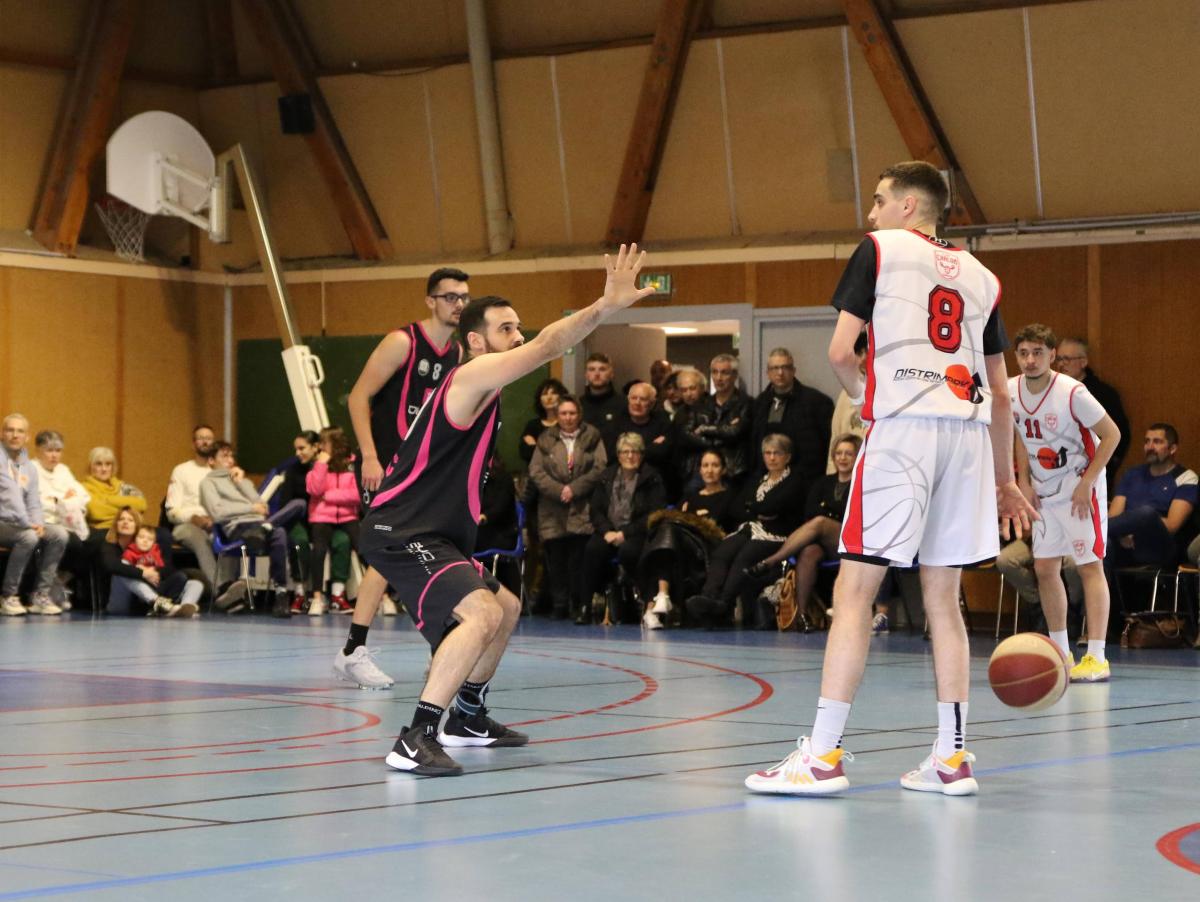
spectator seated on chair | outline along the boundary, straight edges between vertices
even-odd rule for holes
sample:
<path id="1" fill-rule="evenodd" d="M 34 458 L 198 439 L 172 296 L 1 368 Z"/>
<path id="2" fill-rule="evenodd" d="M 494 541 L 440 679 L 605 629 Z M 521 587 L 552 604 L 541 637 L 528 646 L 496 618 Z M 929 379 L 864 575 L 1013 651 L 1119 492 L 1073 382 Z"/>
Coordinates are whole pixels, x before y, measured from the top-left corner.
<path id="1" fill-rule="evenodd" d="M 3 445 L 4 466 L 0 474 L 0 545 L 10 549 L 0 587 L 0 615 L 19 616 L 28 613 L 51 615 L 62 614 L 62 609 L 53 601 L 52 590 L 57 584 L 57 568 L 67 546 L 68 534 L 64 527 L 47 523 L 43 513 L 38 482 L 38 474 L 26 450 L 28 438 L 28 421 L 22 414 L 14 413 L 4 417 L 0 439 Z M 40 549 L 35 587 L 27 608 L 19 598 L 20 584 L 27 568 Z"/>
<path id="2" fill-rule="evenodd" d="M 91 449 L 88 456 L 89 475 L 82 484 L 90 496 L 87 505 L 87 522 L 91 531 L 89 541 L 102 542 L 115 521 L 118 512 L 127 507 L 144 518 L 147 510 L 147 501 L 142 491 L 132 484 L 121 480 L 116 474 L 117 464 L 114 452 L 110 448 L 98 446 Z"/>
<path id="3" fill-rule="evenodd" d="M 118 512 L 101 548 L 100 555 L 103 568 L 110 578 L 108 613 L 141 614 L 169 617 L 190 617 L 198 613 L 198 604 L 205 586 L 199 579 L 191 579 L 171 565 L 169 545 L 165 550 L 156 543 L 156 529 L 142 523 L 140 515 L 128 506 Z"/>
<path id="4" fill-rule="evenodd" d="M 819 390 L 801 383 L 795 376 L 796 369 L 793 356 L 787 348 L 779 347 L 770 351 L 767 361 L 768 385 L 753 402 L 752 448 L 760 448 L 763 437 L 771 433 L 788 435 L 793 447 L 790 468 L 807 487 L 825 472 L 831 441 L 831 425 L 835 403 Z"/>
<path id="5" fill-rule="evenodd" d="M 212 551 L 212 534 L 213 521 L 201 503 L 199 491 L 202 482 L 210 472 L 209 455 L 215 436 L 211 427 L 202 424 L 194 427 L 192 434 L 193 458 L 175 466 L 170 475 L 164 508 L 173 539 L 193 554 L 201 571 L 209 576 L 217 572 L 217 564 Z"/>
<path id="6" fill-rule="evenodd" d="M 583 597 L 587 599 L 604 592 L 608 581 L 610 563 L 615 553 L 619 566 L 626 576 L 634 577 L 647 535 L 649 516 L 663 507 L 666 502 L 666 491 L 662 477 L 658 470 L 644 462 L 646 445 L 641 436 L 632 432 L 619 436 L 616 441 L 617 462 L 605 469 L 592 493 L 590 512 L 593 531 L 585 546 L 583 561 Z M 590 621 L 589 611 L 585 608 L 577 615 L 575 623 L 583 625 Z M 624 618 L 624 612 L 617 612 L 617 622 Z M 639 383 L 634 390 L 642 386 L 649 387 L 648 383 Z"/>
<path id="7" fill-rule="evenodd" d="M 546 429 L 539 438 L 529 469 L 529 478 L 538 491 L 537 531 L 545 553 L 546 579 L 551 596 L 553 618 L 562 619 L 571 614 L 579 617 L 590 598 L 582 595 L 581 581 L 583 550 L 593 530 L 590 515 L 590 498 L 608 462 L 606 451 L 599 430 L 594 426 L 581 422 L 580 403 L 572 396 L 564 396 L 557 407 L 557 424 Z"/>
<path id="8" fill-rule="evenodd" d="M 733 492 L 725 483 L 725 461 L 718 450 L 706 450 L 701 454 L 698 469 L 701 486 L 686 494 L 678 510 L 667 509 L 655 512 L 648 519 L 649 536 L 638 566 L 638 585 L 652 585 L 655 591 L 643 614 L 643 626 L 652 630 L 664 628 L 663 617 L 672 611 L 671 595 L 673 588 L 677 597 L 687 597 L 698 592 L 702 586 L 710 556 L 726 536 L 726 530 L 736 529 L 737 523 L 729 523 L 728 516 L 733 500 Z"/>
<path id="9" fill-rule="evenodd" d="M 800 476 L 790 469 L 792 442 L 787 436 L 772 432 L 761 440 L 761 451 L 765 473 L 758 482 L 747 485 L 734 507 L 734 516 L 741 521 L 740 527 L 723 541 L 712 556 L 701 593 L 689 598 L 686 603 L 688 615 L 695 623 L 713 626 L 730 625 L 736 601 L 741 597 L 747 626 L 751 628 L 775 629 L 774 612 L 770 617 L 754 603 L 764 580 L 746 579 L 746 569 L 776 551 L 787 537 L 802 521 L 802 503 L 807 487 Z"/>
<path id="10" fill-rule="evenodd" d="M 67 545 L 59 567 L 59 583 L 51 589 L 54 602 L 65 611 L 71 609 L 71 590 L 63 580 L 74 577 L 74 587 L 78 588 L 81 582 L 90 583 L 95 546 L 86 543 L 90 533 L 87 523 L 86 507 L 90 497 L 82 484 L 78 482 L 69 467 L 61 461 L 64 445 L 63 435 L 55 430 L 41 430 L 35 440 L 36 458 L 33 463 L 38 477 L 38 487 L 44 520 L 47 525 L 63 527 L 67 532 Z"/>
<path id="11" fill-rule="evenodd" d="M 816 480 L 810 489 L 805 507 L 803 524 L 789 535 L 778 550 L 749 568 L 746 575 L 756 579 L 771 578 L 777 575 L 779 566 L 789 558 L 796 557 L 796 579 L 795 604 L 803 611 L 817 582 L 819 566 L 824 562 L 837 559 L 841 529 L 853 474 L 853 467 L 863 440 L 856 434 L 846 433 L 837 437 L 831 453 L 835 471 Z M 872 629 L 873 634 L 886 634 L 890 628 L 886 603 L 877 603 Z"/>
<path id="12" fill-rule="evenodd" d="M 1188 521 L 1197 505 L 1198 481 L 1196 472 L 1177 463 L 1179 436 L 1173 425 L 1155 422 L 1146 430 L 1143 448 L 1145 464 L 1125 470 L 1121 477 L 1109 506 L 1108 539 L 1105 567 L 1116 612 L 1133 613 L 1123 599 L 1116 571 L 1123 567 L 1144 566 L 1174 569 L 1182 554 L 1177 536 Z"/>
<path id="13" fill-rule="evenodd" d="M 310 614 L 316 615 L 326 610 L 324 595 L 325 560 L 334 534 L 340 532 L 348 538 L 350 547 L 357 551 L 359 534 L 360 494 L 352 464 L 352 454 L 349 441 L 341 428 L 328 428 L 321 431 L 319 452 L 305 480 L 309 499 L 308 514 L 312 547 L 309 570 Z M 349 613 L 353 610 L 345 598 L 345 579 L 339 579 L 335 575 L 332 581 L 328 610 L 337 613 Z"/>
<path id="14" fill-rule="evenodd" d="M 711 409 L 705 376 L 694 369 L 685 369 L 678 372 L 677 383 L 681 389 L 682 403 L 673 419 L 674 483 L 681 487 L 681 493 L 699 487 L 700 479 L 698 472 L 700 459 L 703 452 L 712 446 L 704 434 L 711 425 Z"/>
<path id="15" fill-rule="evenodd" d="M 223 441 L 216 441 L 210 451 L 211 471 L 201 484 L 200 493 L 202 504 L 229 541 L 244 541 L 249 550 L 259 554 L 265 547 L 270 560 L 269 576 L 274 588 L 272 615 L 282 617 L 290 616 L 290 604 L 286 589 L 288 576 L 287 571 L 288 541 L 285 530 L 267 517 L 268 508 L 236 462 L 232 445 Z"/>
<path id="16" fill-rule="evenodd" d="M 1003 545 L 996 559 L 996 569 L 1002 575 L 1007 584 L 1011 584 L 1022 602 L 1031 606 L 1035 611 L 1040 609 L 1041 601 L 1036 574 L 1034 570 L 1032 550 L 1027 537 L 1013 540 Z M 1068 555 L 1062 558 L 1062 577 L 1067 589 L 1069 611 L 1081 612 L 1083 603 L 1083 586 L 1072 556 Z M 1077 622 L 1072 627 L 1079 627 Z"/>

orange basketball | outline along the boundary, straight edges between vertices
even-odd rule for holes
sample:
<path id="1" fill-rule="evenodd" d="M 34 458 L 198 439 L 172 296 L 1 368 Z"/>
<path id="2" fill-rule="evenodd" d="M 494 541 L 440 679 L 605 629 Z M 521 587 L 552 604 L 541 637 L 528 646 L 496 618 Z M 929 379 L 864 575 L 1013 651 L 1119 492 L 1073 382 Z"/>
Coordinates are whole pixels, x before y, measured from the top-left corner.
<path id="1" fill-rule="evenodd" d="M 1069 683 L 1069 669 L 1067 660 L 1059 648 L 1045 634 L 1025 632 L 1017 634 L 1001 642 L 992 654 L 988 669 L 989 682 L 997 697 L 1006 705 L 1030 712 L 1044 709 L 1056 703 L 1064 694 Z"/>

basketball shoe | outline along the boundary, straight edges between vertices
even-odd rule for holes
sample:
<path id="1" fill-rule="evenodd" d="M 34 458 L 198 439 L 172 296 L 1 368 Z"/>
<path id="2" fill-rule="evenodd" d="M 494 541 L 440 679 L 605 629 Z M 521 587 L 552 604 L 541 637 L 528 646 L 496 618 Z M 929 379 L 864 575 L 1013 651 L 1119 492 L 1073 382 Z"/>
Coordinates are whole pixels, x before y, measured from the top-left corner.
<path id="1" fill-rule="evenodd" d="M 493 720 L 488 716 L 486 707 L 481 707 L 475 715 L 466 716 L 452 705 L 443 727 L 437 738 L 441 745 L 447 747 L 513 747 L 522 746 L 528 743 L 529 737 Z"/>
<path id="2" fill-rule="evenodd" d="M 386 757 L 385 762 L 390 768 L 426 776 L 455 776 L 463 774 L 462 767 L 449 756 L 435 738 L 435 726 L 431 724 L 423 728 L 419 726 L 405 729 L 397 739 L 393 749 Z"/>
<path id="3" fill-rule="evenodd" d="M 970 766 L 975 760 L 975 756 L 964 749 L 957 752 L 948 759 L 943 760 L 937 757 L 935 744 L 931 754 L 915 769 L 901 776 L 901 787 L 912 790 L 927 792 L 938 792 L 946 795 L 957 796 L 972 795 L 978 793 L 978 785 Z"/>
<path id="4" fill-rule="evenodd" d="M 762 793 L 806 795 L 825 795 L 843 791 L 850 786 L 842 766 L 842 761 L 853 761 L 853 755 L 843 749 L 839 748 L 819 756 L 812 751 L 810 737 L 805 736 L 798 739 L 798 747 L 776 765 L 748 776 L 743 783 L 752 791 Z"/>
<path id="5" fill-rule="evenodd" d="M 1085 654 L 1079 663 L 1070 668 L 1070 682 L 1108 682 L 1111 676 L 1109 661 L 1098 661 L 1094 656 Z"/>
<path id="6" fill-rule="evenodd" d="M 374 663 L 372 652 L 365 646 L 360 646 L 347 656 L 342 649 L 338 651 L 333 665 L 333 671 L 339 679 L 356 684 L 363 689 L 381 690 L 390 688 L 394 681 Z"/>

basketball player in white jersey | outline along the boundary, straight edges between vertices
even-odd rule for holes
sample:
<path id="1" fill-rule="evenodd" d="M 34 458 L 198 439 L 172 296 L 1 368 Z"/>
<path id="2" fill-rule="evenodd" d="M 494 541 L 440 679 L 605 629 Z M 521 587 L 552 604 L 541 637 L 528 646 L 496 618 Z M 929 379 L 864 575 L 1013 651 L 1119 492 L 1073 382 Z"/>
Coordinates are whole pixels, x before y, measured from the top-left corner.
<path id="1" fill-rule="evenodd" d="M 848 264 L 832 301 L 840 313 L 829 351 L 830 364 L 869 428 L 857 459 L 841 537 L 841 565 L 834 592 L 835 617 L 829 634 L 814 728 L 781 763 L 746 777 L 745 786 L 755 792 L 822 795 L 847 789 L 841 738 L 869 653 L 872 603 L 889 565 L 908 566 L 919 556 L 922 591 L 933 646 L 937 694 L 938 736 L 930 756 L 900 779 L 904 789 L 968 796 L 978 791 L 964 739 L 969 681 L 969 646 L 958 603 L 961 566 L 994 558 L 998 552 L 997 515 L 1004 535 L 1014 526 L 1019 536 L 1037 515 L 1021 493 L 1013 477 L 1011 415 L 1003 353 L 1007 340 L 998 310 L 1000 282 L 969 253 L 935 236 L 948 193 L 938 169 L 921 161 L 891 166 L 880 177 L 869 219 L 876 230 L 861 242 Z M 852 348 L 864 324 L 869 332 L 865 385 Z"/>
<path id="2" fill-rule="evenodd" d="M 1023 328 L 1014 338 L 1017 361 L 1022 373 L 1008 380 L 1017 437 L 1022 441 L 1025 453 L 1017 453 L 1018 481 L 1023 493 L 1039 510 L 1042 518 L 1034 524 L 1032 536 L 1033 562 L 1050 637 L 1072 664 L 1072 682 L 1105 682 L 1111 677 L 1105 651 L 1110 599 L 1103 567 L 1107 534 L 1107 502 L 1105 468 L 1120 439 L 1119 427 L 1082 383 L 1053 369 L 1058 339 L 1047 326 L 1035 323 Z M 1079 664 L 1075 666 L 1067 631 L 1067 595 L 1061 577 L 1062 558 L 1072 555 L 1083 585 L 1087 620 L 1088 651 Z"/>

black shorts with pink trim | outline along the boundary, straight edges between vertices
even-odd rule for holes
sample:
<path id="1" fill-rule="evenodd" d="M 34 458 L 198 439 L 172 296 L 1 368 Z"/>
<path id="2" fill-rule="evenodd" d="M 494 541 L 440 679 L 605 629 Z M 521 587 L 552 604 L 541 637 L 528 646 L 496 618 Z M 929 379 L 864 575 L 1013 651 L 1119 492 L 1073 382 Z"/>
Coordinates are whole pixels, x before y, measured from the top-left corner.
<path id="1" fill-rule="evenodd" d="M 365 559 L 400 592 L 417 628 L 435 651 L 449 631 L 459 624 L 452 612 L 466 596 L 482 588 L 495 593 L 502 587 L 499 581 L 477 561 L 462 552 L 450 540 L 434 535 L 418 535 L 405 540 L 403 544 L 364 548 Z"/>

